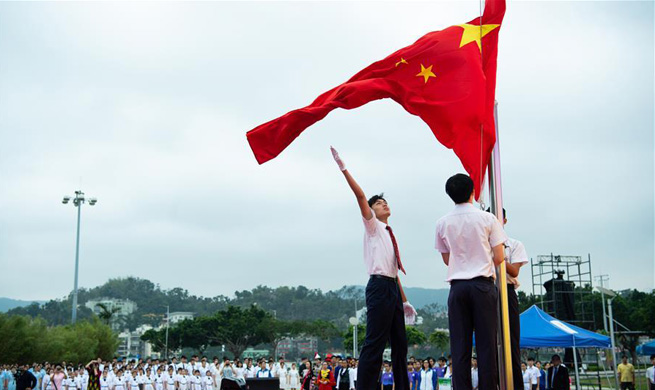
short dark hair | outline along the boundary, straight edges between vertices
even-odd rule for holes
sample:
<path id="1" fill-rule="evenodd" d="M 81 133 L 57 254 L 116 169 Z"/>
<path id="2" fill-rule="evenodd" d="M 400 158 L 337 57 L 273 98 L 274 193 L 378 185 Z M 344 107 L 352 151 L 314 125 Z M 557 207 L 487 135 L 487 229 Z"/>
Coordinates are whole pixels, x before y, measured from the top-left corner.
<path id="1" fill-rule="evenodd" d="M 503 218 L 506 219 L 507 217 L 506 211 L 504 207 L 503 209 Z M 491 209 L 489 206 L 486 211 L 490 213 L 491 213 Z"/>
<path id="2" fill-rule="evenodd" d="M 472 179 L 467 175 L 461 173 L 451 176 L 447 181 L 445 187 L 446 192 L 449 196 L 456 204 L 467 203 L 474 189 L 474 184 Z"/>
<path id="3" fill-rule="evenodd" d="M 651 360 L 655 359 L 655 354 L 652 354 L 651 356 L 650 354 L 650 358 Z"/>
<path id="4" fill-rule="evenodd" d="M 551 361 L 553 360 L 557 360 L 561 361 L 561 359 L 559 355 L 557 354 L 556 354 L 552 356 Z"/>
<path id="5" fill-rule="evenodd" d="M 530 361 L 534 361 L 535 360 L 534 357 L 528 357 L 528 359 L 526 360 Z"/>
<path id="6" fill-rule="evenodd" d="M 368 201 L 369 208 L 370 207 L 372 207 L 378 200 L 382 200 L 386 201 L 386 199 L 384 197 L 384 193 L 380 193 L 379 195 L 375 195 L 371 197 Z"/>

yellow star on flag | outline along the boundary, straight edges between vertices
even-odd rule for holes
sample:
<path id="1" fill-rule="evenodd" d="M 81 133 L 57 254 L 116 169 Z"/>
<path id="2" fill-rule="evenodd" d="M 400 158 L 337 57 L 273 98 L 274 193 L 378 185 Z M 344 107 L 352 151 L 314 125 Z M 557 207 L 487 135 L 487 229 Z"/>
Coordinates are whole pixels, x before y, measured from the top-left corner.
<path id="1" fill-rule="evenodd" d="M 481 52 L 481 38 L 483 37 L 493 30 L 500 26 L 499 24 L 489 24 L 480 26 L 480 25 L 463 24 L 458 26 L 463 28 L 463 32 L 460 44 L 460 48 L 469 43 L 475 41 Z"/>
<path id="2" fill-rule="evenodd" d="M 397 67 L 401 64 L 408 64 L 408 63 L 405 59 L 401 57 L 400 61 L 395 64 L 396 68 Z"/>
<path id="3" fill-rule="evenodd" d="M 432 69 L 433 65 L 430 65 L 430 66 L 426 68 L 421 63 L 421 72 L 420 72 L 415 76 L 420 76 L 424 77 L 425 84 L 426 83 L 427 83 L 429 78 L 432 77 L 436 77 L 436 76 L 432 71 Z"/>

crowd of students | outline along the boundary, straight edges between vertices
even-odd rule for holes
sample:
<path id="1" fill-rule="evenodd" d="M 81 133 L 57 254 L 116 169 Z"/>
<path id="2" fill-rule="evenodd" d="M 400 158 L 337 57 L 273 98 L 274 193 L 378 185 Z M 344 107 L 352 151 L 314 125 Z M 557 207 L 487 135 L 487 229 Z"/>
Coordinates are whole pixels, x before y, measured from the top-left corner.
<path id="1" fill-rule="evenodd" d="M 218 390 L 223 379 L 230 380 L 240 386 L 244 385 L 247 378 L 279 378 L 280 389 L 299 390 L 300 376 L 296 363 L 287 364 L 282 358 L 277 363 L 270 359 L 261 359 L 257 361 L 250 359 L 232 361 L 226 358 L 221 361 L 216 357 L 210 362 L 204 357 L 193 356 L 190 361 L 183 355 L 180 360 L 174 357 L 170 361 L 155 359 L 123 361 L 117 358 L 110 362 L 99 360 L 90 361 L 86 366 L 63 363 L 49 363 L 26 365 L 3 365 L 0 375 L 0 390 L 177 390 Z"/>
<path id="2" fill-rule="evenodd" d="M 353 390 L 357 388 L 358 359 L 329 354 L 323 359 L 317 354 L 313 360 L 302 358 L 300 362 L 287 362 L 283 357 L 276 361 L 271 358 L 235 360 L 213 358 L 210 363 L 206 357 L 193 356 L 189 361 L 183 355 L 179 361 L 175 357 L 170 360 L 147 359 L 124 362 L 118 359 L 111 361 L 94 360 L 85 366 L 62 363 L 49 363 L 26 365 L 2 365 L 0 375 L 0 390 L 205 390 L 236 389 L 242 387 L 247 379 L 278 379 L 280 390 Z M 558 355 L 554 355 L 550 361 L 543 364 L 531 357 L 521 364 L 522 383 L 515 384 L 515 390 L 569 390 L 571 382 L 567 368 L 563 365 Z M 453 374 L 452 360 L 448 357 L 418 359 L 412 356 L 407 363 L 407 374 L 411 390 L 440 390 L 439 378 L 451 378 Z M 635 378 L 633 367 L 624 356 L 618 368 L 622 390 L 634 389 Z M 394 374 L 391 363 L 385 360 L 379 372 L 377 388 L 381 390 L 394 390 Z M 478 390 L 479 382 L 477 360 L 474 356 L 471 363 L 472 390 Z M 655 354 L 651 358 L 652 365 L 646 372 L 650 389 L 655 390 Z M 221 386 L 224 380 L 232 386 Z"/>

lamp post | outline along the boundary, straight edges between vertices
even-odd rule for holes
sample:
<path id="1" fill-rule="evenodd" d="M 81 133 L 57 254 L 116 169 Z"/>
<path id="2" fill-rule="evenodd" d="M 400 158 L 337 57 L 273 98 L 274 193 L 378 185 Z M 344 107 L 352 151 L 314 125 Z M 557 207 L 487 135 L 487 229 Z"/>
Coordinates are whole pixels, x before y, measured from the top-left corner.
<path id="1" fill-rule="evenodd" d="M 357 302 L 355 298 L 354 302 L 355 310 L 355 316 L 350 318 L 349 321 L 352 326 L 353 326 L 353 355 L 352 355 L 354 359 L 357 359 L 358 343 L 358 331 L 359 319 L 357 315 Z"/>
<path id="2" fill-rule="evenodd" d="M 62 204 L 68 204 L 71 199 L 73 200 L 73 204 L 77 209 L 77 223 L 76 244 L 75 265 L 74 288 L 73 292 L 72 315 L 72 324 L 76 323 L 77 311 L 78 285 L 79 252 L 80 223 L 81 215 L 81 207 L 87 200 L 84 194 L 81 190 L 75 191 L 75 197 L 73 198 L 69 196 L 64 196 L 62 200 Z M 88 198 L 88 202 L 91 207 L 97 203 L 97 198 Z"/>
<path id="3" fill-rule="evenodd" d="M 617 371 L 616 349 L 615 346 L 614 323 L 613 317 L 612 304 L 613 299 L 617 294 L 611 290 L 607 289 L 603 287 L 595 287 L 603 294 L 608 296 L 607 302 L 609 315 L 609 323 L 611 343 L 612 350 L 613 364 L 614 377 L 615 381 L 616 389 L 619 389 L 619 383 Z"/>
<path id="4" fill-rule="evenodd" d="M 603 312 L 603 324 L 605 332 L 609 331 L 608 330 L 607 323 L 607 317 L 605 303 L 605 295 L 603 291 L 599 290 L 601 293 L 602 298 L 601 303 L 602 308 Z M 600 287 L 604 288 L 604 281 L 610 280 L 609 279 L 609 275 L 605 274 L 604 275 L 600 275 L 596 276 L 596 278 L 600 283 Z"/>
<path id="5" fill-rule="evenodd" d="M 167 305 L 166 319 L 166 323 L 165 342 L 165 359 L 168 360 L 168 345 L 169 325 L 170 314 L 169 309 L 169 305 Z"/>
<path id="6" fill-rule="evenodd" d="M 349 322 L 353 327 L 353 358 L 357 359 L 357 354 L 358 344 L 357 340 L 358 334 L 357 334 L 359 322 L 358 318 L 354 317 L 350 317 Z"/>

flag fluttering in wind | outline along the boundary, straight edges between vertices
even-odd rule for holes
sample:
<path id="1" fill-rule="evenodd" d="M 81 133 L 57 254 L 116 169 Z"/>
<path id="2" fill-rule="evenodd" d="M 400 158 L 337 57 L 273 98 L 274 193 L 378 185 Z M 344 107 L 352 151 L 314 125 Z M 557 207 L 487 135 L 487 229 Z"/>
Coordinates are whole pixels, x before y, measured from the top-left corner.
<path id="1" fill-rule="evenodd" d="M 378 99 L 391 98 L 412 114 L 419 116 L 430 128 L 440 143 L 454 151 L 475 183 L 477 197 L 479 196 L 484 175 L 495 141 L 495 128 L 493 114 L 495 95 L 498 35 L 505 11 L 505 0 L 486 0 L 483 15 L 469 22 L 426 34 L 414 43 L 365 68 L 346 82 L 324 93 L 308 106 L 291 111 L 284 115 L 257 127 L 247 133 L 247 138 L 258 162 L 262 164 L 276 157 L 305 129 L 323 118 L 335 108 L 352 109 Z"/>

